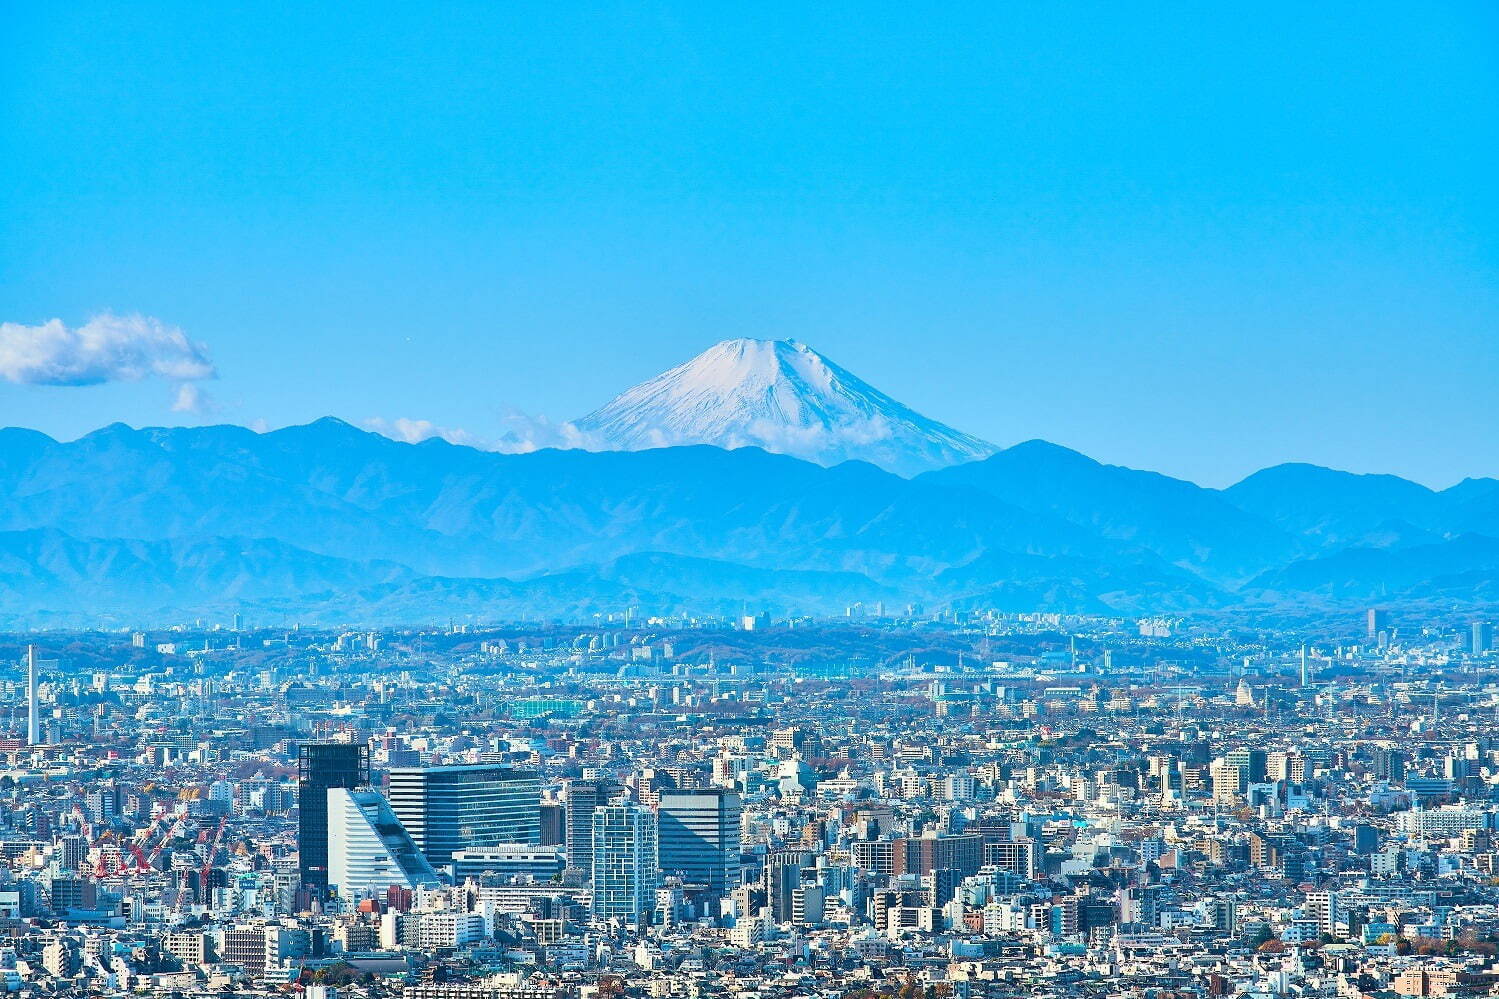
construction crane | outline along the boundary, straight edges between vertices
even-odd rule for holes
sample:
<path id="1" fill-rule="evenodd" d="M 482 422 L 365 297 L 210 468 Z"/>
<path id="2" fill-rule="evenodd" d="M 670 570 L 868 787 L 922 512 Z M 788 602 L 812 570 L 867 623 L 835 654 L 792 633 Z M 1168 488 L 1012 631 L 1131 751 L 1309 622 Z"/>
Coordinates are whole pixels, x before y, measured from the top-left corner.
<path id="1" fill-rule="evenodd" d="M 165 820 L 166 816 L 161 816 L 146 825 L 129 845 L 129 850 L 134 862 L 134 871 L 127 872 L 122 869 L 122 873 L 132 873 L 143 874 L 147 873 L 152 869 L 144 849 L 145 845 L 150 842 L 157 829 Z"/>
<path id="2" fill-rule="evenodd" d="M 91 845 L 93 844 L 94 836 L 92 824 L 89 819 L 81 804 L 75 803 L 72 811 L 77 816 L 82 832 Z"/>
<path id="3" fill-rule="evenodd" d="M 178 816 L 170 828 L 154 845 L 147 856 L 146 861 L 147 865 L 154 868 L 156 861 L 165 845 L 176 838 L 181 832 L 186 822 L 186 814 Z"/>
<path id="4" fill-rule="evenodd" d="M 200 872 L 200 884 L 202 888 L 205 904 L 211 898 L 211 890 L 209 884 L 214 859 L 218 851 L 227 822 L 227 816 L 220 820 L 205 858 L 204 864 Z"/>
<path id="5" fill-rule="evenodd" d="M 161 820 L 159 818 L 146 824 L 135 835 L 120 851 L 118 868 L 114 872 L 114 876 L 122 876 L 147 873 L 151 869 L 144 852 L 143 847 L 150 839 L 156 827 Z"/>

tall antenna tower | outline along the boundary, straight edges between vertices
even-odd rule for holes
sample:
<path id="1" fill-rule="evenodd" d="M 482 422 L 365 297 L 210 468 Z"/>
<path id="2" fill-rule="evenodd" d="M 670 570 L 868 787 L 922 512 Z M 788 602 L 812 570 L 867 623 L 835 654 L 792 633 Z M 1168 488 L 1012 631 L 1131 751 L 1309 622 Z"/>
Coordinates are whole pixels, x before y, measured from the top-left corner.
<path id="1" fill-rule="evenodd" d="M 28 709 L 27 742 L 28 746 L 36 746 L 40 744 L 40 708 L 39 704 L 38 663 L 35 646 L 28 644 L 27 655 L 27 699 Z"/>

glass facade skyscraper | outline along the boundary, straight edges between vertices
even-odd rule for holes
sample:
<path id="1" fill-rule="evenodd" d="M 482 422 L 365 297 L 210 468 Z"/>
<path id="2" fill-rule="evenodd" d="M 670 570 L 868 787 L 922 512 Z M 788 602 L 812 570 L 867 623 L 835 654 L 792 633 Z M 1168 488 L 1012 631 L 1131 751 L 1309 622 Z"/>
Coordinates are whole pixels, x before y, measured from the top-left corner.
<path id="1" fill-rule="evenodd" d="M 606 803 L 611 796 L 621 790 L 617 784 L 607 779 L 571 780 L 566 783 L 564 798 L 565 816 L 564 837 L 567 866 L 592 874 L 592 817 L 596 809 Z"/>
<path id="2" fill-rule="evenodd" d="M 538 773 L 495 764 L 392 768 L 389 778 L 389 798 L 393 811 L 431 864 L 439 868 L 451 865 L 455 851 L 498 844 L 540 844 L 540 796 Z"/>
<path id="3" fill-rule="evenodd" d="M 660 870 L 663 875 L 680 877 L 687 886 L 704 888 L 713 894 L 723 894 L 738 884 L 740 873 L 740 822 L 741 800 L 737 792 L 721 789 L 684 789 L 660 791 L 658 808 Z"/>

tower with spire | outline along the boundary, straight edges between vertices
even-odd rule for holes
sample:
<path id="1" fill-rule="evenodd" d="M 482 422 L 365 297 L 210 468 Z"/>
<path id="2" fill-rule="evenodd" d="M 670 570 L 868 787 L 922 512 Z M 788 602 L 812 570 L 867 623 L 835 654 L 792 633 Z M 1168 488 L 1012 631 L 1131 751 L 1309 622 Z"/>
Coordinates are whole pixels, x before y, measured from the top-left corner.
<path id="1" fill-rule="evenodd" d="M 27 741 L 28 746 L 36 746 L 40 744 L 40 717 L 38 671 L 38 662 L 34 645 L 29 645 L 27 652 L 27 702 L 28 708 Z"/>

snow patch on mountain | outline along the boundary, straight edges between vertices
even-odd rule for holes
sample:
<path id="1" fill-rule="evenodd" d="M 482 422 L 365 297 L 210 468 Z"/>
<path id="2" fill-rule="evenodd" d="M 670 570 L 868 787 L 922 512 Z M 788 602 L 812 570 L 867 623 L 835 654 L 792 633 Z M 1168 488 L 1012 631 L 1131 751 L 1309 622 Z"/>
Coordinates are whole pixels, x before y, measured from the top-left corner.
<path id="1" fill-rule="evenodd" d="M 805 345 L 792 340 L 731 339 L 717 344 L 691 360 L 634 387 L 575 423 L 580 431 L 613 449 L 628 450 L 705 443 L 729 449 L 753 446 L 830 466 L 848 460 L 864 460 L 904 476 L 986 457 L 997 450 L 996 446 L 918 414 Z"/>

